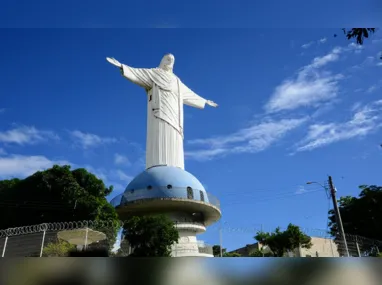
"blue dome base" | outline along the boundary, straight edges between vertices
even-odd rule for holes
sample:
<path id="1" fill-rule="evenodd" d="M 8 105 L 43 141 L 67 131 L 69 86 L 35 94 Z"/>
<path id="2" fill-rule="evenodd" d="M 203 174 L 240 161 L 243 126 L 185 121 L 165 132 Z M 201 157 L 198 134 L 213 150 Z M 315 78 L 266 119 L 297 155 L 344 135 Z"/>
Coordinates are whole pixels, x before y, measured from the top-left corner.
<path id="1" fill-rule="evenodd" d="M 198 179 L 188 172 L 180 168 L 167 166 L 157 166 L 145 170 L 133 179 L 126 188 L 125 192 L 112 199 L 111 203 L 117 210 L 121 218 L 125 218 L 134 215 L 142 215 L 158 213 L 180 212 L 191 213 L 201 213 L 204 218 L 206 226 L 219 220 L 221 216 L 220 203 L 217 198 L 207 193 Z"/>
<path id="2" fill-rule="evenodd" d="M 166 187 L 170 185 L 175 188 L 185 188 L 190 187 L 194 189 L 206 191 L 203 186 L 195 176 L 188 172 L 180 168 L 176 167 L 168 166 L 161 166 L 155 166 L 147 169 L 135 177 L 129 184 L 125 190 L 128 191 L 133 189 L 135 190 L 147 188 L 149 186 L 154 187 Z"/>
<path id="3" fill-rule="evenodd" d="M 168 166 L 156 166 L 145 170 L 133 179 L 126 188 L 123 200 L 128 201 L 144 199 L 161 198 L 175 198 L 190 199 L 209 203 L 208 195 L 203 186 L 195 176 L 180 168 Z"/>

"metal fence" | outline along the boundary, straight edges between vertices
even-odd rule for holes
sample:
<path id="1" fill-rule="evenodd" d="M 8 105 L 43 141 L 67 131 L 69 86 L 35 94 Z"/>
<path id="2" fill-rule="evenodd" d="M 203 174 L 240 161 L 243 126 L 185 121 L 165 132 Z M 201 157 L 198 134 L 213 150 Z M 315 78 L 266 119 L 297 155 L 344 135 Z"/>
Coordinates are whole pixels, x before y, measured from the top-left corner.
<path id="1" fill-rule="evenodd" d="M 346 243 L 339 235 L 332 237 L 327 230 L 306 228 L 300 228 L 302 232 L 311 237 L 312 247 L 308 249 L 303 247 L 297 248 L 294 250 L 285 254 L 285 257 L 347 257 L 349 251 L 349 257 L 363 257 L 378 256 L 382 248 L 382 241 L 349 234 L 345 234 Z M 274 226 L 268 227 L 269 226 L 259 224 L 259 226 L 253 227 L 231 227 L 228 225 L 222 226 L 220 229 L 215 226 L 210 227 L 208 231 L 220 231 L 223 236 L 223 241 L 229 235 L 231 239 L 235 239 L 236 236 L 241 235 L 240 239 L 243 239 L 243 235 L 248 236 L 250 243 L 240 248 L 228 250 L 231 252 L 237 252 L 243 257 L 253 256 L 254 252 L 257 252 L 258 256 L 260 251 L 263 251 L 265 257 L 270 250 L 265 246 L 256 243 L 254 237 L 258 231 L 273 232 L 275 228 Z M 286 230 L 286 228 L 281 228 L 281 231 Z"/>
<path id="2" fill-rule="evenodd" d="M 346 256 L 349 254 L 350 257 L 362 257 L 377 256 L 380 254 L 380 250 L 382 250 L 382 241 L 367 238 L 360 236 L 345 234 L 346 243 L 339 235 L 335 237 L 335 241 L 338 246 L 338 249 L 340 256 Z"/>
<path id="3" fill-rule="evenodd" d="M 39 257 L 44 256 L 45 251 L 50 248 L 54 250 L 54 245 L 58 245 L 60 241 L 68 241 L 68 244 L 77 249 L 90 248 L 102 248 L 106 249 L 112 247 L 114 242 L 110 237 L 115 237 L 116 229 L 120 227 L 123 223 L 110 221 L 80 221 L 76 222 L 48 223 L 37 225 L 12 228 L 4 230 L 0 230 L 0 251 L 1 257 Z"/>
<path id="4" fill-rule="evenodd" d="M 4 230 L 0 230 L 0 257 L 13 257 L 46 256 L 45 251 L 51 245 L 57 245 L 62 239 L 67 240 L 81 248 L 98 248 L 109 249 L 113 248 L 116 230 L 122 228 L 125 223 L 122 221 L 79 221 L 73 222 L 53 223 L 13 228 Z M 333 238 L 329 236 L 328 232 L 324 230 L 301 228 L 304 233 L 312 237 L 313 246 L 309 249 L 302 248 L 288 254 L 288 256 L 303 257 L 346 257 L 348 251 L 350 257 L 359 257 L 378 256 L 382 248 L 382 241 L 376 240 L 354 235 L 346 234 L 345 237 L 346 242 L 339 236 Z M 228 235 L 246 234 L 254 243 L 253 235 L 254 237 L 258 229 L 252 228 L 233 228 L 226 225 L 218 228 L 210 227 L 209 231 L 213 232 L 218 230 L 223 237 L 223 241 Z M 212 254 L 212 246 L 199 241 L 196 246 L 200 253 Z M 243 256 L 250 256 L 249 251 L 254 249 L 253 244 L 251 244 L 239 249 Z M 220 244 L 216 235 L 216 244 Z M 189 221 L 186 223 L 193 223 L 193 221 Z M 194 223 L 200 225 L 199 221 Z"/>
<path id="5" fill-rule="evenodd" d="M 345 236 L 343 239 L 339 233 L 333 237 L 327 232 L 329 231 L 314 229 L 303 229 L 306 235 L 324 238 L 329 241 L 330 240 L 335 247 L 334 256 L 345 257 L 362 257 L 377 256 L 382 248 L 382 241 L 374 239 L 372 239 L 357 235 L 347 234 L 345 232 Z"/>
<path id="6" fill-rule="evenodd" d="M 213 255 L 213 246 L 205 244 L 202 246 L 199 245 L 198 247 L 199 253 L 201 253 Z"/>
<path id="7" fill-rule="evenodd" d="M 72 245 L 72 250 L 76 249 L 93 248 L 108 250 L 112 249 L 115 243 L 116 230 L 123 227 L 124 221 L 79 221 L 75 222 L 48 223 L 37 225 L 12 228 L 4 230 L 0 230 L 0 257 L 33 257 L 56 256 L 61 256 L 61 241 L 68 245 Z M 199 241 L 195 246 L 198 248 L 200 253 L 212 254 L 212 246 Z M 188 224 L 193 223 L 201 226 L 200 222 L 187 221 Z M 176 251 L 181 252 L 181 248 Z"/>

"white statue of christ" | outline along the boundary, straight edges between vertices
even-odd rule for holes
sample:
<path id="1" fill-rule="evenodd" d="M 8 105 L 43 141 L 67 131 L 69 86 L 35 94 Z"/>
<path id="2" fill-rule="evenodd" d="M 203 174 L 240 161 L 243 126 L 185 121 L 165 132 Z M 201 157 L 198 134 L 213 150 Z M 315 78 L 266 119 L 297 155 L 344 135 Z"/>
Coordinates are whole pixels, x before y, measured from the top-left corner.
<path id="1" fill-rule="evenodd" d="M 196 94 L 185 85 L 181 81 L 173 72 L 175 57 L 171 54 L 167 54 L 162 59 L 158 68 L 135 68 L 122 64 L 113 58 L 106 58 L 110 63 L 120 68 L 122 75 L 132 82 L 142 87 L 146 90 L 148 103 L 147 116 L 146 166 L 146 169 L 154 166 L 161 165 L 174 166 L 184 169 L 184 155 L 183 142 L 184 138 L 183 127 L 183 104 L 202 109 L 204 108 L 206 104 L 216 108 L 217 104 L 212 101 L 203 98 Z"/>

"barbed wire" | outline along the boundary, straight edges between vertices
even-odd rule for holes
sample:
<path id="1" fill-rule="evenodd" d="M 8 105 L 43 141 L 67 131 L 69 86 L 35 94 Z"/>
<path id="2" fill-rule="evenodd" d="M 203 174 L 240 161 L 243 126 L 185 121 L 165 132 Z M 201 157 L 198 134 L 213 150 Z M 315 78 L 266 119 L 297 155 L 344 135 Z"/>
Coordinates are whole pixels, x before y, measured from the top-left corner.
<path id="1" fill-rule="evenodd" d="M 85 228 L 94 229 L 98 229 L 102 230 L 111 229 L 123 228 L 127 221 L 117 220 L 100 220 L 96 221 L 90 220 L 85 220 L 83 221 L 60 222 L 50 223 L 44 223 L 36 225 L 16 227 L 0 230 L 0 238 L 14 236 L 30 234 L 38 233 L 46 231 L 46 232 L 63 231 L 70 230 L 87 229 Z M 174 223 L 175 225 L 184 223 L 187 224 L 194 224 L 199 226 L 204 225 L 202 222 L 186 220 L 181 222 L 179 221 Z"/>
<path id="2" fill-rule="evenodd" d="M 37 233 L 47 231 L 45 232 L 56 231 L 73 230 L 89 228 L 94 229 L 119 228 L 123 226 L 125 222 L 117 220 L 98 221 L 94 221 L 90 220 L 91 221 L 78 221 L 66 222 L 46 223 L 35 225 L 10 228 L 4 230 L 0 230 L 0 238 L 8 236 L 13 236 L 20 235 Z"/>
<path id="3" fill-rule="evenodd" d="M 18 256 L 24 256 L 26 253 L 38 256 L 41 248 L 41 241 L 45 235 L 44 230 L 46 234 L 44 245 L 51 243 L 56 243 L 58 240 L 57 233 L 61 231 L 82 230 L 87 228 L 105 233 L 109 230 L 113 231 L 124 226 L 127 221 L 117 220 L 85 220 L 81 221 L 47 223 L 11 228 L 0 231 L 0 251 L 7 245 L 7 251 L 7 255 Z M 382 245 L 382 241 L 351 234 L 345 234 L 346 245 L 350 256 L 357 257 L 369 256 L 375 253 L 379 254 Z M 323 238 L 330 243 L 330 248 L 325 248 L 327 255 L 330 250 L 334 256 L 346 256 L 345 242 L 341 239 L 339 234 L 333 236 L 327 230 L 304 228 L 300 230 L 309 236 Z M 237 234 L 241 232 L 251 233 L 255 233 L 256 229 L 254 227 L 250 228 L 239 228 L 223 227 L 219 228 L 226 233 L 232 233 Z M 210 253 L 212 249 L 211 243 L 206 243 L 196 242 L 195 245 L 199 247 L 199 251 L 203 246 L 205 253 Z M 108 237 L 103 244 L 94 244 L 92 245 L 107 248 L 111 245 Z M 183 221 L 177 223 L 194 223 L 200 226 L 201 222 L 191 221 Z M 175 250 L 179 253 L 183 251 L 181 246 Z M 312 254 L 308 252 L 304 254 L 313 255 L 315 250 L 321 250 L 315 247 Z M 325 246 L 319 241 L 318 246 Z M 8 246 L 5 240 L 9 237 Z M 85 231 L 83 235 L 85 239 Z M 286 230 L 282 227 L 281 230 Z"/>
<path id="4" fill-rule="evenodd" d="M 86 229 L 86 228 L 103 231 L 110 229 L 114 229 L 123 228 L 127 221 L 119 220 L 85 220 L 81 221 L 58 222 L 16 227 L 0 230 L 0 238 L 15 236 L 32 234 L 44 232 L 53 232 L 71 230 Z M 300 227 L 301 231 L 310 236 L 325 237 L 329 237 L 339 243 L 343 242 L 342 241 L 339 234 L 333 236 L 326 230 Z M 225 232 L 238 233 L 242 232 L 245 233 L 254 233 L 260 230 L 253 227 L 231 227 L 227 224 L 223 224 L 218 227 Z M 361 236 L 350 234 L 345 234 L 346 241 L 353 242 L 382 245 L 382 241 L 376 240 Z M 186 220 L 175 222 L 175 225 L 184 223 L 188 224 L 203 225 L 203 223 L 199 221 Z M 280 230 L 285 230 L 282 226 Z M 215 228 L 213 225 L 211 229 Z M 262 228 L 265 225 L 261 225 Z M 269 226 L 264 228 L 270 228 Z"/>

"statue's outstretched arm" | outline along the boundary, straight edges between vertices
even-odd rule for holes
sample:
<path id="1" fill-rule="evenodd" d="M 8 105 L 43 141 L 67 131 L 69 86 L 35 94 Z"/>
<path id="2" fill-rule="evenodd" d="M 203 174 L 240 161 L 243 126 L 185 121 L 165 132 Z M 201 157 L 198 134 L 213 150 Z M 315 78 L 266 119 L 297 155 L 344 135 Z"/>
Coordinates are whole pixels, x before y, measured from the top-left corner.
<path id="1" fill-rule="evenodd" d="M 219 105 L 211 100 L 207 100 L 206 103 L 207 104 L 210 106 L 215 107 L 217 107 Z"/>
<path id="2" fill-rule="evenodd" d="M 153 84 L 153 83 L 150 76 L 151 69 L 138 68 L 134 68 L 121 63 L 115 59 L 114 58 L 110 58 L 106 57 L 107 61 L 115 66 L 120 68 L 121 74 L 130 81 L 146 89 L 151 89 Z"/>
<path id="3" fill-rule="evenodd" d="M 210 100 L 205 99 L 198 95 L 181 82 L 181 90 L 184 104 L 193 107 L 202 109 L 205 107 L 205 103 L 206 104 L 213 107 L 217 107 L 218 105 L 214 102 Z"/>

